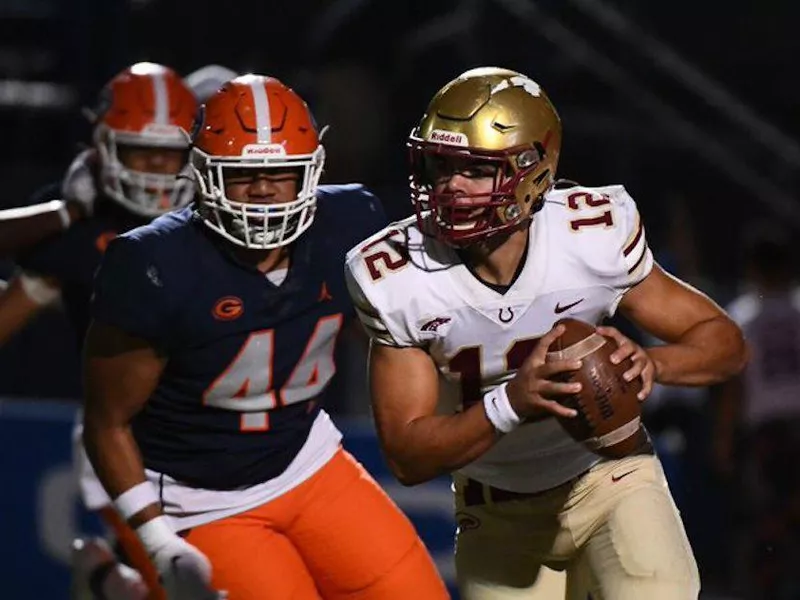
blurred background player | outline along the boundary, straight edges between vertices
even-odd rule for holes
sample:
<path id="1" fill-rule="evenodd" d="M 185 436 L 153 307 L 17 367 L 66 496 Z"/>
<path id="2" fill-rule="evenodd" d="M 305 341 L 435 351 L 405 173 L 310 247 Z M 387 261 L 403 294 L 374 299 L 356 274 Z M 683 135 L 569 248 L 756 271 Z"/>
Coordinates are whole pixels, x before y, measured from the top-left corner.
<path id="1" fill-rule="evenodd" d="M 117 235 L 147 222 L 154 217 L 189 203 L 194 193 L 188 167 L 189 133 L 197 111 L 197 102 L 192 92 L 173 70 L 153 63 L 136 63 L 112 78 L 103 89 L 91 114 L 94 126 L 92 147 L 76 157 L 63 181 L 46 187 L 38 195 L 37 206 L 49 207 L 59 215 L 73 206 L 79 206 L 82 219 L 72 224 L 72 217 L 60 224 L 66 228 L 60 233 L 50 230 L 51 234 L 18 257 L 19 270 L 0 297 L 0 343 L 4 343 L 46 305 L 60 297 L 74 330 L 78 349 L 82 346 L 88 320 L 91 289 L 94 273 L 110 240 Z M 88 509 L 98 511 L 114 532 L 128 560 L 144 574 L 154 599 L 160 597 L 155 573 L 136 538 L 115 512 L 84 455 L 78 426 L 74 434 L 76 468 L 79 474 L 82 499 Z M 76 576 L 81 580 L 85 574 L 99 589 L 103 584 L 124 589 L 130 583 L 132 597 L 141 596 L 143 587 L 130 570 L 117 566 L 112 554 L 101 540 L 86 540 L 76 544 Z M 25 229 L 31 230 L 54 218 L 43 211 L 36 216 L 23 216 Z M 91 576 L 100 571 L 108 577 Z M 117 582 L 118 568 L 124 577 Z M 80 585 L 76 583 L 74 593 L 79 594 Z"/>
<path id="2" fill-rule="evenodd" d="M 753 226 L 746 252 L 746 281 L 748 289 L 729 305 L 730 316 L 740 324 L 749 342 L 752 358 L 742 375 L 721 387 L 718 399 L 718 414 L 714 448 L 717 470 L 730 483 L 729 496 L 735 503 L 736 543 L 731 559 L 739 588 L 748 600 L 797 598 L 800 594 L 800 579 L 797 572 L 797 561 L 800 556 L 800 414 L 800 292 L 798 288 L 795 252 L 788 233 L 776 222 Z"/>
<path id="3" fill-rule="evenodd" d="M 317 186 L 326 158 L 317 127 L 303 99 L 276 79 L 248 74 L 228 83 L 208 100 L 194 140 L 191 161 L 198 188 L 195 206 L 172 213 L 112 241 L 97 275 L 84 369 L 87 395 L 84 438 L 92 463 L 120 512 L 135 528 L 157 567 L 170 598 L 206 598 L 223 589 L 230 600 L 310 598 L 343 599 L 440 599 L 448 596 L 433 563 L 409 521 L 340 443 L 342 435 L 319 404 L 335 369 L 334 352 L 340 330 L 354 316 L 344 283 L 342 266 L 346 249 L 387 222 L 379 202 L 360 185 Z"/>
<path id="4" fill-rule="evenodd" d="M 623 378 L 641 381 L 640 401 L 646 398 L 655 382 L 673 385 L 710 385 L 740 371 L 747 355 L 740 330 L 712 300 L 667 274 L 653 260 L 635 202 L 621 185 L 590 187 L 555 180 L 561 146 L 561 121 L 543 89 L 530 78 L 510 70 L 488 67 L 468 70 L 438 91 L 411 137 L 411 195 L 418 215 L 387 228 L 348 252 L 348 282 L 362 321 L 372 336 L 369 376 L 377 430 L 393 473 L 404 485 L 416 485 L 453 472 L 456 512 L 456 575 L 463 600 L 584 600 L 589 590 L 594 600 L 697 600 L 700 586 L 696 563 L 661 467 L 648 438 L 625 459 L 604 459 L 570 437 L 554 417 L 571 418 L 577 414 L 558 402 L 580 390 L 580 384 L 564 382 L 563 375 L 580 367 L 576 358 L 545 363 L 546 351 L 564 330 L 553 322 L 568 316 L 598 325 L 618 310 L 634 324 L 667 343 L 646 350 L 610 326 L 597 329 L 617 343 L 612 362 L 632 361 Z"/>
<path id="5" fill-rule="evenodd" d="M 198 102 L 202 104 L 227 82 L 235 78 L 238 74 L 230 68 L 215 64 L 210 64 L 199 68 L 185 76 L 184 81 L 188 87 L 192 90 L 198 100 Z"/>
<path id="6" fill-rule="evenodd" d="M 54 188 L 50 186 L 36 195 L 28 206 L 0 210 L 0 258 L 12 256 L 48 237 L 60 233 L 76 222 L 93 214 L 95 202 L 98 196 L 98 191 L 95 178 L 83 168 L 87 156 L 81 153 L 58 186 L 59 193 L 54 195 Z M 224 66 L 211 64 L 201 67 L 184 77 L 184 83 L 191 89 L 199 104 L 203 102 L 227 81 L 236 77 L 236 72 Z M 86 110 L 87 116 L 93 121 L 97 120 L 92 110 Z M 48 198 L 55 195 L 56 197 L 40 202 L 40 196 Z"/>

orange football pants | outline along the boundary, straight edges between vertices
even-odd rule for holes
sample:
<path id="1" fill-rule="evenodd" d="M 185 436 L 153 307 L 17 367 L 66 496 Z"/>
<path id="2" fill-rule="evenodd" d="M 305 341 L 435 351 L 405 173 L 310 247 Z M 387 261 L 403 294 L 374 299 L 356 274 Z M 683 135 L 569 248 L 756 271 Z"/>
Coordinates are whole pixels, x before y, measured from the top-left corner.
<path id="1" fill-rule="evenodd" d="M 432 560 L 410 522 L 357 461 L 347 452 L 340 450 L 320 471 L 294 489 L 258 508 L 191 529 L 185 538 L 209 557 L 213 568 L 213 587 L 228 591 L 228 600 L 437 600 L 449 597 Z"/>

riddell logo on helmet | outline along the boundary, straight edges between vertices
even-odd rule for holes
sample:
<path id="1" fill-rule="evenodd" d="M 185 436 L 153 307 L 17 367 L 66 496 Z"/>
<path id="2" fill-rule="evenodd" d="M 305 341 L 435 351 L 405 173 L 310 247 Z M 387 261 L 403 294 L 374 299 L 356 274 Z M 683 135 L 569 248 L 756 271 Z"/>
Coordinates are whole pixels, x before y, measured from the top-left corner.
<path id="1" fill-rule="evenodd" d="M 466 135 L 462 133 L 452 132 L 438 129 L 432 131 L 428 141 L 460 146 L 468 146 L 468 139 Z"/>
<path id="2" fill-rule="evenodd" d="M 280 144 L 247 144 L 242 151 L 242 156 L 280 156 L 285 155 L 285 148 Z"/>
<path id="3" fill-rule="evenodd" d="M 177 137 L 181 135 L 181 129 L 178 127 L 173 125 L 151 123 L 143 127 L 142 134 L 163 137 Z"/>

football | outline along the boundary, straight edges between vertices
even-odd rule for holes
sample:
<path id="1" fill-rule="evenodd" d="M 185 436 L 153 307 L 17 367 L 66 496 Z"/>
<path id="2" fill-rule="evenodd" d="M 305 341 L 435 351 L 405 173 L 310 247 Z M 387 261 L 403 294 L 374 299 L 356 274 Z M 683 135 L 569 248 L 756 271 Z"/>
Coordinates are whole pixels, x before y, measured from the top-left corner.
<path id="1" fill-rule="evenodd" d="M 561 400 L 561 404 L 577 411 L 577 417 L 557 419 L 571 437 L 599 455 L 612 458 L 619 458 L 629 455 L 646 442 L 646 434 L 641 423 L 640 402 L 636 396 L 641 389 L 641 379 L 628 382 L 623 379 L 623 373 L 632 366 L 630 358 L 617 365 L 612 364 L 610 356 L 617 347 L 615 340 L 598 334 L 593 325 L 576 319 L 567 318 L 557 321 L 566 327 L 566 331 L 548 349 L 546 361 L 582 359 L 582 369 L 564 374 L 559 380 L 569 382 L 580 382 L 583 388 L 579 393 Z"/>

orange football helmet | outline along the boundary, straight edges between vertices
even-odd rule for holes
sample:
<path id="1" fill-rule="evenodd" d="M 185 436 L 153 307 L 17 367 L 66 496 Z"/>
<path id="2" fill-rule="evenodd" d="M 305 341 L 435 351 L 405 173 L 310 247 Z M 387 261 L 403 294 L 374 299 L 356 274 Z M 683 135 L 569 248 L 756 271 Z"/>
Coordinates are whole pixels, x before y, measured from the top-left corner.
<path id="1" fill-rule="evenodd" d="M 252 74 L 247 74 L 231 80 L 210 97 L 203 109 L 201 122 L 195 132 L 190 161 L 198 184 L 199 212 L 207 226 L 234 244 L 252 249 L 272 249 L 291 243 L 312 225 L 315 211 L 317 187 L 324 163 L 325 154 L 317 127 L 306 103 L 291 89 L 275 78 Z M 297 198 L 291 202 L 267 205 L 233 201 L 225 196 L 226 169 L 300 168 L 302 172 Z"/>
<path id="2" fill-rule="evenodd" d="M 125 166 L 119 159 L 119 145 L 142 147 L 184 149 L 188 152 L 190 144 L 190 132 L 197 113 L 197 102 L 192 92 L 172 69 L 158 64 L 142 62 L 133 65 L 116 75 L 104 86 L 94 113 L 94 141 L 100 160 L 100 183 L 104 193 L 133 213 L 147 217 L 153 217 L 189 203 L 193 196 L 193 186 L 190 180 L 188 164 L 179 174 L 167 174 L 136 171 Z"/>

